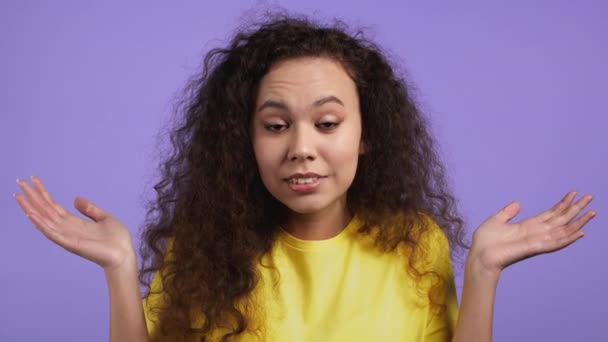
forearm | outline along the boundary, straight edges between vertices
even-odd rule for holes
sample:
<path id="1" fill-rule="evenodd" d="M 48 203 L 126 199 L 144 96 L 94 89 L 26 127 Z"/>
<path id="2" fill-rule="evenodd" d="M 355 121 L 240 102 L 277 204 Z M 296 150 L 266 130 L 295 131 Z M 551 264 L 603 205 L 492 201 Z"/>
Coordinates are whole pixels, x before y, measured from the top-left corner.
<path id="1" fill-rule="evenodd" d="M 475 257 L 471 257 L 467 259 L 465 267 L 464 283 L 462 293 L 461 303 L 453 342 L 488 342 L 492 340 L 492 335 L 493 315 L 496 290 L 499 277 L 499 273 L 485 272 Z"/>
<path id="2" fill-rule="evenodd" d="M 135 254 L 131 256 L 124 266 L 111 270 L 106 270 L 105 273 L 109 291 L 110 303 L 110 342 L 135 341 L 149 341 L 148 337 L 137 276 L 137 267 Z"/>

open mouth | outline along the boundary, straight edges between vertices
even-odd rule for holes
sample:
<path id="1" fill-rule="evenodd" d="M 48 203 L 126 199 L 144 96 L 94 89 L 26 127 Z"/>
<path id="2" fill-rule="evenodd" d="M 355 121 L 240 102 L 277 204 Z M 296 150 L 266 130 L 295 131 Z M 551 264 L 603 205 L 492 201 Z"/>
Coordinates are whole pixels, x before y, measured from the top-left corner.
<path id="1" fill-rule="evenodd" d="M 320 184 L 323 178 L 327 177 L 318 177 L 294 178 L 286 180 L 286 181 L 291 190 L 298 192 L 309 192 L 315 190 Z"/>
<path id="2" fill-rule="evenodd" d="M 321 178 L 324 178 L 322 177 L 309 177 L 307 178 L 293 178 L 286 180 L 291 184 L 311 184 L 317 181 Z"/>

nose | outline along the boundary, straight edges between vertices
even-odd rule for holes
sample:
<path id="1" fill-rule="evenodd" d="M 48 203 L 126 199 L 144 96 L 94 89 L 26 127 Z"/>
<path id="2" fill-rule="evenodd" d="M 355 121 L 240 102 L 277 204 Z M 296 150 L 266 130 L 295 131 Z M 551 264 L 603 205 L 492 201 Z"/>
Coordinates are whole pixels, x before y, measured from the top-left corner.
<path id="1" fill-rule="evenodd" d="M 314 146 L 314 130 L 309 128 L 304 125 L 294 125 L 294 126 L 291 132 L 288 155 L 288 160 L 292 161 L 305 160 L 313 160 L 316 158 L 316 154 Z"/>

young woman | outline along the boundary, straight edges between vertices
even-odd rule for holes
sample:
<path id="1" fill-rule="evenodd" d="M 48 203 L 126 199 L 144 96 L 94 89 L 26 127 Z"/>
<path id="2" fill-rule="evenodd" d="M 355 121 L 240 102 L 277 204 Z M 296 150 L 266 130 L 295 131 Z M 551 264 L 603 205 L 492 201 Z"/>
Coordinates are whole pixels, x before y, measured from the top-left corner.
<path id="1" fill-rule="evenodd" d="M 159 198 L 151 205 L 142 238 L 140 280 L 149 290 L 141 303 L 136 256 L 128 229 L 111 215 L 84 198 L 76 197 L 75 208 L 92 220 L 84 220 L 67 212 L 51 198 L 39 178 L 32 177 L 33 187 L 18 179 L 22 192 L 14 197 L 36 227 L 49 239 L 73 253 L 95 262 L 104 269 L 110 293 L 111 341 L 241 340 L 287 341 L 491 341 L 494 295 L 501 270 L 518 260 L 564 248 L 583 236 L 581 229 L 595 214 L 592 210 L 575 218 L 592 199 L 588 194 L 574 203 L 575 193 L 570 192 L 547 212 L 510 224 L 520 210 L 516 201 L 493 214 L 476 230 L 465 264 L 463 293 L 459 313 L 450 256 L 469 247 L 463 241 L 463 223 L 445 181 L 444 171 L 425 121 L 408 92 L 405 81 L 397 76 L 378 47 L 358 33 L 349 35 L 342 26 L 323 27 L 304 19 L 279 16 L 237 34 L 226 48 L 212 50 L 205 59 L 202 74 L 191 82 L 182 118 L 172 137 L 175 150 L 163 165 L 163 178 L 155 187 Z"/>

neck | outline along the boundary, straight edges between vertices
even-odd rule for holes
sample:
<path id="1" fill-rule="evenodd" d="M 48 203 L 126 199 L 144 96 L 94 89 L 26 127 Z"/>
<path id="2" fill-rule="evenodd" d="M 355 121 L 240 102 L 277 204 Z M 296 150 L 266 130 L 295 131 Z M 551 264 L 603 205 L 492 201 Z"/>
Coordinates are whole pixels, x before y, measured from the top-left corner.
<path id="1" fill-rule="evenodd" d="M 337 236 L 347 225 L 351 220 L 353 216 L 347 209 L 345 205 L 341 206 L 334 206 L 334 208 L 326 208 L 317 212 L 304 214 L 291 212 L 287 219 L 287 222 L 282 227 L 293 236 L 302 240 L 325 240 Z"/>

